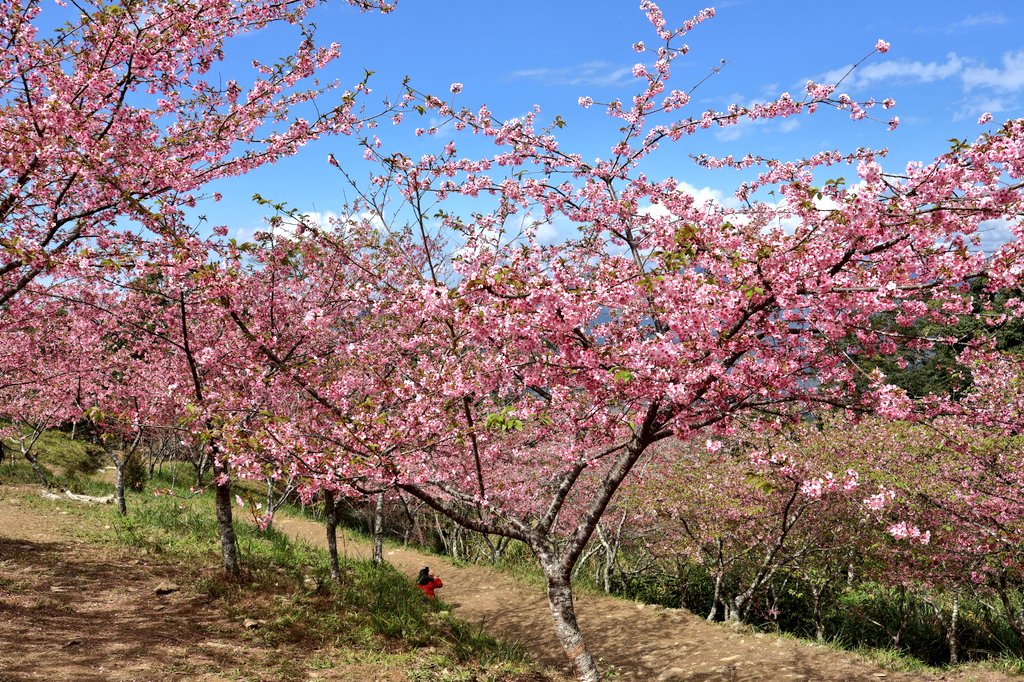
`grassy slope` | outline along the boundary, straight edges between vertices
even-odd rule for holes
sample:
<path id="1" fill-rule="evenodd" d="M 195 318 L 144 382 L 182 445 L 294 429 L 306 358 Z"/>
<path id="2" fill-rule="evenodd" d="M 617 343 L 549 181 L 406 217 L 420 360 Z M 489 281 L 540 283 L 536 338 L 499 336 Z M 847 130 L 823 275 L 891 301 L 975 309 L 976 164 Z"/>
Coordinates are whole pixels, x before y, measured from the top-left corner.
<path id="1" fill-rule="evenodd" d="M 251 633 L 263 645 L 297 647 L 309 653 L 307 660 L 294 666 L 295 679 L 301 679 L 310 667 L 330 667 L 339 663 L 372 664 L 377 670 L 394 672 L 395 679 L 428 680 L 543 680 L 521 649 L 498 641 L 454 617 L 442 601 L 430 602 L 395 568 L 352 559 L 342 562 L 344 579 L 340 585 L 330 581 L 326 552 L 295 542 L 274 530 L 263 534 L 247 524 L 238 524 L 239 546 L 246 572 L 240 580 L 227 579 L 217 568 L 219 552 L 211 495 L 191 493 L 187 488 L 171 485 L 165 476 L 144 493 L 129 496 L 129 516 L 121 520 L 110 506 L 82 506 L 81 532 L 89 541 L 127 546 L 151 560 L 174 565 L 181 583 L 211 596 L 232 620 L 259 612 L 261 625 Z M 32 483 L 35 479 L 25 462 L 0 465 L 0 483 Z M 93 494 L 109 493 L 109 485 L 90 478 L 74 477 L 75 489 Z M 47 465 L 60 469 L 60 436 L 45 458 Z M 281 679 L 292 678 L 288 670 L 280 670 Z M 45 511 L 46 501 L 33 502 Z M 187 474 L 177 480 L 191 480 Z"/>

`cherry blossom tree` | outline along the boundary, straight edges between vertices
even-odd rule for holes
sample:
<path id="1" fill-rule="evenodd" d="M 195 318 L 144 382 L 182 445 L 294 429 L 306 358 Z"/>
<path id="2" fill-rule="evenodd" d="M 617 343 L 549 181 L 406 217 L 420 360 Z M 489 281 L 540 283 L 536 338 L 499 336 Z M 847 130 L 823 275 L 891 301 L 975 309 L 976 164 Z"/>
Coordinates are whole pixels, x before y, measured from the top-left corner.
<path id="1" fill-rule="evenodd" d="M 990 256 L 971 248 L 983 220 L 1004 219 L 1020 238 L 1024 121 L 1011 121 L 928 162 L 887 173 L 880 153 L 825 151 L 796 161 L 696 157 L 703 167 L 736 167 L 757 175 L 735 191 L 741 209 L 696 200 L 674 177 L 651 179 L 645 170 L 649 156 L 709 129 L 836 108 L 859 120 L 877 114 L 875 102 L 856 102 L 832 85 L 810 83 L 798 98 L 785 92 L 771 102 L 689 114 L 691 89 L 671 89 L 673 62 L 687 51 L 680 39 L 714 14 L 709 9 L 672 30 L 655 3 L 643 0 L 659 46 L 637 43 L 636 96 L 602 105 L 622 128 L 605 158 L 590 161 L 564 148 L 535 112 L 501 122 L 485 107 L 473 110 L 455 105 L 459 83 L 443 98 L 408 90 L 395 118 L 422 113 L 438 123 L 416 132 L 431 137 L 453 130 L 451 140 L 417 160 L 367 139 L 366 156 L 380 168 L 332 226 L 309 225 L 293 213 L 288 235 L 273 229 L 253 245 L 216 245 L 174 228 L 202 182 L 290 152 L 306 138 L 357 126 L 349 100 L 315 123 L 297 122 L 259 139 L 259 123 L 314 95 L 284 93 L 334 54 L 304 42 L 292 61 L 263 73 L 243 106 L 237 88 L 199 85 L 225 34 L 198 32 L 200 51 L 136 76 L 148 61 L 128 48 L 110 80 L 119 94 L 94 105 L 111 123 L 94 124 L 96 144 L 112 144 L 138 82 L 163 96 L 154 115 L 173 119 L 165 129 L 142 113 L 136 136 L 155 136 L 160 155 L 135 154 L 142 167 L 113 184 L 101 163 L 35 186 L 37 172 L 60 165 L 19 150 L 4 205 L 20 241 L 11 243 L 0 301 L 8 301 L 88 236 L 73 262 L 113 270 L 129 307 L 119 324 L 160 340 L 169 386 L 214 461 L 225 568 L 235 570 L 228 473 L 303 479 L 302 495 L 379 494 L 396 487 L 464 528 L 528 545 L 545 577 L 555 633 L 580 680 L 600 679 L 573 610 L 572 574 L 616 495 L 659 453 L 685 453 L 687 444 L 736 435 L 739 425 L 783 424 L 829 408 L 921 421 L 955 414 L 994 428 L 1009 411 L 981 400 L 969 405 L 935 393 L 915 400 L 878 371 L 865 373 L 857 359 L 893 356 L 906 344 L 924 350 L 945 339 L 905 337 L 875 323 L 884 314 L 905 326 L 918 320 L 947 325 L 974 314 L 969 281 L 986 273 L 990 291 L 1020 286 L 1024 239 L 1009 243 Z M 796 513 L 819 498 L 809 475 L 787 479 L 781 530 L 745 592 L 755 591 L 773 575 Z M 120 245 L 105 229 L 124 206 L 154 234 L 175 233 L 166 243 L 128 244 L 129 261 L 108 257 Z M 84 40 L 119 46 L 106 30 L 160 19 L 131 7 L 92 14 L 79 28 Z M 278 5 L 211 5 L 235 32 L 289 16 Z M 83 177 L 96 178 L 98 201 L 65 213 L 58 199 L 76 196 Z M 32 52 L 31 11 L 14 14 L 11 46 Z M 552 246 L 538 240 L 538 228 L 556 222 L 578 226 L 578 236 Z M 29 114 L 45 80 L 9 96 Z M 925 529 L 893 526 L 893 534 L 919 540 Z M 981 340 L 966 347 L 963 362 L 987 351 Z M 54 193 L 40 204 L 17 202 L 45 189 Z M 465 146 L 495 145 L 494 153 L 460 154 Z M 986 378 L 994 388 L 1013 380 L 995 372 Z M 825 177 L 841 167 L 856 183 Z M 230 138 L 249 150 L 234 157 Z"/>
<path id="2" fill-rule="evenodd" d="M 642 3 L 662 43 L 657 49 L 636 46 L 653 61 L 633 69 L 641 88 L 630 104 L 608 103 L 607 110 L 623 127 L 607 158 L 590 162 L 562 148 L 552 131 L 539 129 L 537 113 L 499 123 L 486 107 L 473 111 L 438 97 L 409 91 L 406 102 L 442 122 L 421 132 L 438 136 L 447 126 L 495 144 L 499 151 L 480 159 L 460 155 L 456 139 L 419 161 L 368 142 L 365 155 L 383 167 L 351 212 L 353 219 L 329 232 L 334 247 L 303 252 L 305 273 L 346 263 L 346 283 L 337 282 L 333 302 L 360 301 L 321 315 L 319 304 L 291 317 L 289 342 L 267 326 L 263 310 L 237 297 L 224 303 L 252 348 L 298 389 L 321 427 L 307 430 L 333 442 L 335 455 L 316 463 L 327 473 L 346 466 L 348 477 L 394 485 L 468 529 L 525 542 L 544 570 L 556 633 L 580 680 L 600 676 L 574 616 L 570 575 L 612 500 L 656 443 L 734 430 L 736 420 L 793 420 L 823 405 L 879 413 L 887 417 L 930 416 L 953 409 L 940 395 L 917 404 L 875 372 L 864 387 L 855 357 L 894 353 L 903 341 L 871 324 L 880 313 L 944 323 L 971 312 L 966 282 L 985 270 L 1002 286 L 1019 280 L 1019 244 L 1008 244 L 991 260 L 969 247 L 981 221 L 1003 217 L 1019 225 L 1022 125 L 1014 121 L 927 164 L 912 164 L 898 175 L 885 172 L 878 153 L 827 151 L 799 161 L 699 158 L 704 166 L 760 167 L 759 177 L 736 190 L 744 209 L 699 202 L 672 178 L 653 180 L 642 171 L 643 161 L 660 147 L 710 128 L 834 107 L 861 119 L 873 103 L 858 103 L 829 85 L 811 83 L 802 99 L 783 94 L 773 102 L 685 116 L 689 93 L 668 88 L 673 61 L 685 52 L 677 40 L 712 14 L 706 11 L 672 31 L 653 2 Z M 580 236 L 550 247 L 537 241 L 537 227 L 557 219 L 579 226 Z M 401 245 L 365 268 L 357 266 L 376 240 Z M 836 166 L 853 166 L 857 184 L 819 179 Z M 318 333 L 329 342 L 321 351 L 309 352 Z M 460 206 L 473 198 L 479 210 L 467 214 Z M 354 223 L 364 231 L 355 240 L 346 230 Z M 761 201 L 771 187 L 782 201 Z M 383 321 L 387 334 L 368 331 Z M 398 191 L 402 206 L 385 198 Z"/>
<path id="3" fill-rule="evenodd" d="M 300 24 L 312 2 L 290 0 L 210 0 L 187 4 L 151 0 L 75 3 L 74 8 L 47 7 L 37 0 L 4 0 L 0 9 L 0 119 L 0 306 L 42 273 L 132 259 L 138 247 L 117 221 L 128 219 L 155 234 L 170 237 L 183 228 L 181 210 L 196 203 L 204 185 L 218 178 L 240 174 L 293 153 L 303 144 L 322 135 L 350 132 L 360 126 L 353 107 L 362 83 L 308 120 L 301 117 L 303 105 L 337 86 L 312 84 L 311 77 L 338 56 L 338 45 L 318 46 L 310 29 Z M 215 69 L 234 38 L 285 23 L 298 25 L 295 51 L 275 63 L 256 63 L 252 82 L 223 81 Z M 361 9 L 391 10 L 383 0 L 348 0 Z"/>

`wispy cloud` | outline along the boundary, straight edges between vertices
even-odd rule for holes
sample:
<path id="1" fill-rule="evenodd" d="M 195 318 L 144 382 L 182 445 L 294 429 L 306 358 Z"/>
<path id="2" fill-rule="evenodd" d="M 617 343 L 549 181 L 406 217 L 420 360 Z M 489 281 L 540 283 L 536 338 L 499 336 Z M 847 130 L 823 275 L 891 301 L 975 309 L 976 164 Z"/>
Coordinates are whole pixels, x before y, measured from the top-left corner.
<path id="1" fill-rule="evenodd" d="M 617 66 L 601 61 L 592 61 L 573 66 L 561 67 L 543 67 L 518 70 L 508 75 L 509 79 L 525 79 L 538 80 L 548 85 L 569 86 L 611 87 L 625 85 L 633 80 L 632 71 L 632 66 Z"/>
<path id="2" fill-rule="evenodd" d="M 993 114 L 998 114 L 1009 110 L 1015 107 L 1016 103 L 1014 97 L 1009 97 L 994 96 L 990 97 L 973 97 L 967 98 L 962 102 L 960 110 L 955 114 L 954 119 L 956 121 L 975 119 L 980 115 L 986 112 Z"/>
<path id="3" fill-rule="evenodd" d="M 786 118 L 788 119 L 781 120 L 778 125 L 779 132 L 784 133 L 789 133 L 798 130 L 801 125 L 801 121 L 796 118 Z"/>
<path id="4" fill-rule="evenodd" d="M 1001 246 L 1015 239 L 1015 236 L 1012 230 L 1010 221 L 1004 218 L 995 219 L 984 221 L 979 225 L 978 232 L 980 239 L 980 246 L 981 250 L 987 253 L 992 253 Z"/>
<path id="5" fill-rule="evenodd" d="M 983 26 L 999 25 L 1009 23 L 1008 19 L 1005 15 L 994 12 L 985 12 L 979 14 L 971 15 L 951 25 L 950 29 L 971 28 Z"/>
<path id="6" fill-rule="evenodd" d="M 954 53 L 950 53 L 945 62 L 897 61 L 890 61 L 868 64 L 857 69 L 843 81 L 842 88 L 853 89 L 869 86 L 881 82 L 911 82 L 928 83 L 959 76 L 965 70 L 965 61 Z M 820 78 L 821 82 L 834 83 L 843 78 L 853 66 L 847 65 L 827 72 Z"/>
<path id="7" fill-rule="evenodd" d="M 1004 54 L 1001 67 L 994 68 L 977 66 L 965 69 L 962 76 L 965 88 L 970 89 L 978 87 L 988 88 L 1005 92 L 1012 92 L 1024 89 L 1024 50 L 1017 52 Z"/>
<path id="8" fill-rule="evenodd" d="M 863 66 L 847 76 L 851 66 L 846 66 L 827 72 L 812 80 L 819 82 L 836 83 L 845 76 L 839 89 L 850 93 L 883 83 L 901 83 L 926 84 L 949 80 L 959 81 L 964 92 L 970 95 L 974 104 L 968 107 L 971 111 L 1003 111 L 1009 108 L 1004 95 L 1024 92 L 1024 50 L 1004 53 L 999 64 L 992 67 L 975 59 L 950 53 L 944 61 L 886 61 Z M 973 105 L 984 100 L 991 103 L 983 107 Z"/>
<path id="9" fill-rule="evenodd" d="M 782 134 L 790 133 L 800 129 L 801 121 L 794 117 L 782 119 L 758 119 L 753 121 L 743 120 L 733 125 L 716 129 L 714 135 L 717 140 L 724 142 L 732 142 L 756 133 L 762 135 L 775 133 Z"/>

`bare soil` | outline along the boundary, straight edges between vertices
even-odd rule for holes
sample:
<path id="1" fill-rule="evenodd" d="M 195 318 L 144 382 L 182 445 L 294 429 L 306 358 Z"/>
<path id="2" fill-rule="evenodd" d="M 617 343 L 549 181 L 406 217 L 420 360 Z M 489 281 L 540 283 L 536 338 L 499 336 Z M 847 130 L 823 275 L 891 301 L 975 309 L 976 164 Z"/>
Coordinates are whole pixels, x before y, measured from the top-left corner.
<path id="1" fill-rule="evenodd" d="M 56 507 L 31 504 L 35 490 L 0 487 L 0 682 L 31 680 L 272 680 L 301 678 L 324 680 L 408 680 L 406 672 L 352 659 L 344 651 L 266 646 L 203 595 L 182 589 L 158 596 L 158 585 L 176 580 L 174 564 L 81 540 L 81 524 L 88 522 L 75 513 L 76 503 L 68 501 Z M 614 679 L 675 681 L 748 680 L 973 680 L 991 682 L 1022 679 L 989 671 L 964 668 L 945 675 L 918 675 L 886 671 L 853 656 L 811 644 L 709 624 L 688 612 L 641 605 L 604 596 L 584 595 L 578 599 L 578 617 L 593 651 Z M 557 681 L 567 679 L 569 669 L 555 641 L 543 590 L 488 568 L 456 566 L 442 558 L 405 549 L 389 549 L 386 558 L 411 576 L 426 564 L 446 582 L 439 595 L 454 606 L 455 614 L 496 636 L 522 643 Z M 325 544 L 322 527 L 312 522 L 278 518 L 279 529 L 318 545 Z M 368 545 L 348 537 L 341 547 L 350 556 L 368 556 Z"/>
<path id="2" fill-rule="evenodd" d="M 79 504 L 71 501 L 54 506 L 33 504 L 38 489 L 0 487 L 0 682 L 43 681 L 191 681 L 312 679 L 401 681 L 407 676 L 374 665 L 346 662 L 344 652 L 267 646 L 240 621 L 233 621 L 207 596 L 191 591 L 184 585 L 168 594 L 157 594 L 157 588 L 177 587 L 180 568 L 164 560 L 81 540 L 82 526 L 92 522 L 74 512 Z M 322 669 L 324 660 L 331 660 L 330 669 Z"/>
<path id="3" fill-rule="evenodd" d="M 709 623 L 686 610 L 657 607 L 601 595 L 582 594 L 576 600 L 577 617 L 589 647 L 615 679 L 666 682 L 790 680 L 850 682 L 859 681 L 949 680 L 987 682 L 1019 680 L 1023 678 L 964 667 L 946 674 L 924 675 L 884 670 L 870 662 L 847 653 L 795 639 L 741 631 L 727 625 Z M 544 590 L 482 566 L 457 566 L 444 558 L 406 549 L 389 549 L 385 558 L 412 577 L 426 564 L 446 584 L 437 594 L 455 606 L 455 614 L 496 636 L 525 645 L 537 661 L 568 676 L 571 671 L 556 640 Z M 292 519 L 275 520 L 278 529 L 315 544 L 327 546 L 323 527 L 311 522 Z M 349 556 L 370 557 L 370 547 L 365 543 L 349 539 L 343 548 Z"/>

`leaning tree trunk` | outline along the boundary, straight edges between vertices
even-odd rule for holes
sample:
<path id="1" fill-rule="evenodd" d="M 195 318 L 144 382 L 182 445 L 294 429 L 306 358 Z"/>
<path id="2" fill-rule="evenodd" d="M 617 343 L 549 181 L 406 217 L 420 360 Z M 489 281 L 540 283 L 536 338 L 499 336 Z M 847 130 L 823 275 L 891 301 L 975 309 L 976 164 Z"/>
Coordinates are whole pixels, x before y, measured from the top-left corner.
<path id="1" fill-rule="evenodd" d="M 32 454 L 30 450 L 24 450 L 23 453 L 25 457 L 29 462 L 34 472 L 41 482 L 44 487 L 50 488 L 50 482 L 45 472 L 39 462 L 37 457 Z"/>
<path id="2" fill-rule="evenodd" d="M 1024 642 L 1024 608 L 1017 608 L 1011 595 L 1008 585 L 1007 573 L 1005 569 L 1000 572 L 997 586 L 997 591 L 1004 610 L 1004 619 L 1006 623 L 1016 635 L 1020 642 Z"/>
<path id="3" fill-rule="evenodd" d="M 226 465 L 220 462 L 219 458 L 215 456 L 214 461 L 215 491 L 215 506 L 220 538 L 224 571 L 230 575 L 238 575 L 240 571 L 237 552 L 237 544 L 236 535 L 233 527 L 231 485 Z"/>
<path id="4" fill-rule="evenodd" d="M 41 482 L 44 487 L 49 488 L 51 487 L 49 479 L 45 470 L 40 464 L 37 457 L 32 452 L 35 444 L 42 435 L 42 428 L 33 429 L 33 434 L 30 439 L 19 439 L 18 444 L 22 454 L 30 464 L 34 472 Z"/>
<path id="5" fill-rule="evenodd" d="M 373 520 L 373 563 L 378 564 L 383 563 L 383 533 L 384 501 L 384 492 L 379 492 L 376 497 Z"/>
<path id="6" fill-rule="evenodd" d="M 546 568 L 548 599 L 556 634 L 563 649 L 572 666 L 576 678 L 581 682 L 599 682 L 600 676 L 596 663 L 586 646 L 582 632 L 578 625 L 574 608 L 572 587 L 568 575 L 557 569 L 550 571 Z"/>
<path id="7" fill-rule="evenodd" d="M 330 565 L 331 577 L 336 583 L 341 583 L 341 576 L 337 540 L 337 531 L 338 519 L 337 508 L 333 491 L 324 489 L 325 522 Z"/>

